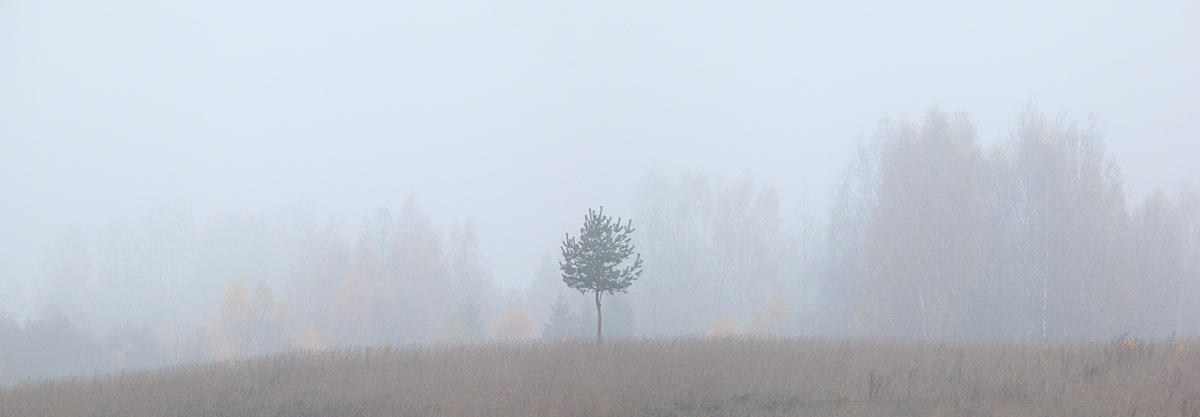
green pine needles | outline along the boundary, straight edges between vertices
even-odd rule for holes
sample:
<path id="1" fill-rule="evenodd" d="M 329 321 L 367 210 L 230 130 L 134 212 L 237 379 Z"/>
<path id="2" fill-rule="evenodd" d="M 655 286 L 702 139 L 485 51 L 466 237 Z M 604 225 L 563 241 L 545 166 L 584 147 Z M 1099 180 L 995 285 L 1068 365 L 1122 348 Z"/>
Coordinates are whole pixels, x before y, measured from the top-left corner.
<path id="1" fill-rule="evenodd" d="M 640 276 L 642 261 L 631 241 L 632 228 L 631 220 L 622 225 L 620 217 L 614 222 L 612 218 L 604 215 L 602 206 L 598 212 L 590 209 L 577 240 L 568 234 L 562 246 L 562 255 L 563 259 L 560 263 L 564 283 L 586 295 L 589 291 L 594 294 L 597 311 L 597 342 L 602 341 L 602 326 L 601 299 L 603 294 L 623 293 Z M 625 263 L 631 257 L 635 257 L 631 263 Z"/>

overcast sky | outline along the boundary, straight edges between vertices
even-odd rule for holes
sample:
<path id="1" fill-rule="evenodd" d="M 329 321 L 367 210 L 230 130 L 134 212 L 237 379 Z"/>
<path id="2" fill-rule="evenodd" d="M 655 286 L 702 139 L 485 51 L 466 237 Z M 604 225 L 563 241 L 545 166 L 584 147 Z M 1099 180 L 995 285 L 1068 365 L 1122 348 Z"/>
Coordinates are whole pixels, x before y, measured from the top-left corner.
<path id="1" fill-rule="evenodd" d="M 844 165 L 853 140 L 872 132 L 881 117 L 919 119 L 929 107 L 970 112 L 985 145 L 1002 135 L 1030 99 L 1047 112 L 1084 120 L 1094 112 L 1123 171 L 1131 205 L 1155 187 L 1173 188 L 1181 178 L 1200 178 L 1200 2 L 1037 2 L 581 1 L 116 1 L 0 0 L 0 285 L 34 277 L 45 249 L 67 225 L 80 223 L 93 235 L 114 218 L 136 219 L 158 204 L 183 201 L 200 220 L 217 213 L 274 211 L 303 203 L 356 229 L 359 218 L 384 205 L 396 210 L 413 194 L 442 230 L 472 218 L 498 282 L 511 288 L 529 282 L 543 253 L 556 251 L 565 231 L 577 232 L 587 208 L 604 205 L 608 214 L 629 216 L 631 194 L 650 169 L 671 175 L 687 169 L 733 180 L 749 169 L 759 184 L 773 184 L 791 214 L 806 191 L 824 216 L 826 192 Z"/>

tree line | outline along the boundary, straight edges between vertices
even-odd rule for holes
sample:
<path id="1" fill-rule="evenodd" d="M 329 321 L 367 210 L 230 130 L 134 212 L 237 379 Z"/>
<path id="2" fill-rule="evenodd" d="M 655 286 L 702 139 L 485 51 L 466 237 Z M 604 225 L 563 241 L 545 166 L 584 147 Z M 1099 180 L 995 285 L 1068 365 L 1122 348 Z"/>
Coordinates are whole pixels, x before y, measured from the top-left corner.
<path id="1" fill-rule="evenodd" d="M 356 238 L 350 239 L 336 223 L 321 224 L 306 214 L 218 215 L 197 225 L 182 206 L 159 207 L 137 222 L 114 221 L 93 239 L 78 227 L 68 228 L 46 252 L 35 292 L 38 311 L 21 321 L 8 314 L 0 318 L 0 380 L 49 377 L 73 373 L 156 366 L 169 363 L 206 361 L 292 349 L 310 349 L 361 344 L 400 345 L 437 341 L 514 340 L 537 338 L 537 324 L 524 306 L 520 293 L 502 293 L 484 259 L 475 227 L 470 220 L 453 226 L 445 233 L 437 228 L 412 197 L 397 215 L 384 207 L 360 220 Z"/>
<path id="2" fill-rule="evenodd" d="M 700 172 L 648 173 L 632 194 L 626 243 L 640 255 L 641 276 L 633 287 L 604 296 L 603 334 L 614 336 L 690 334 L 756 334 L 923 339 L 1103 340 L 1125 333 L 1156 338 L 1200 335 L 1200 189 L 1191 181 L 1150 193 L 1130 208 L 1116 160 L 1108 154 L 1095 119 L 1081 123 L 1028 108 L 1005 136 L 985 148 L 968 115 L 930 110 L 919 122 L 884 120 L 855 146 L 837 183 L 830 190 L 827 218 L 807 204 L 784 211 L 778 191 L 747 173 L 729 182 Z M 45 251 L 25 319 L 0 319 L 0 369 L 7 380 L 82 371 L 217 359 L 291 348 L 313 349 L 346 344 L 405 344 L 438 341 L 586 338 L 598 336 L 599 291 L 581 294 L 564 283 L 566 260 L 549 247 L 527 288 L 505 291 L 495 283 L 470 220 L 441 231 L 410 197 L 397 213 L 384 207 L 360 220 L 354 234 L 307 211 L 251 215 L 228 213 L 196 222 L 182 205 L 158 207 L 136 222 L 114 221 L 93 237 L 74 226 Z"/>
<path id="3" fill-rule="evenodd" d="M 884 120 L 875 134 L 860 144 L 832 193 L 824 274 L 826 329 L 832 334 L 930 339 L 1097 340 L 1128 332 L 1158 338 L 1196 334 L 1200 329 L 1200 293 L 1194 290 L 1200 275 L 1200 191 L 1193 182 L 1182 182 L 1171 196 L 1158 189 L 1131 210 L 1127 207 L 1121 172 L 1113 157 L 1107 154 L 1095 120 L 1083 123 L 1048 117 L 1032 107 L 1026 110 L 1006 137 L 984 150 L 967 115 L 930 110 L 920 123 Z"/>

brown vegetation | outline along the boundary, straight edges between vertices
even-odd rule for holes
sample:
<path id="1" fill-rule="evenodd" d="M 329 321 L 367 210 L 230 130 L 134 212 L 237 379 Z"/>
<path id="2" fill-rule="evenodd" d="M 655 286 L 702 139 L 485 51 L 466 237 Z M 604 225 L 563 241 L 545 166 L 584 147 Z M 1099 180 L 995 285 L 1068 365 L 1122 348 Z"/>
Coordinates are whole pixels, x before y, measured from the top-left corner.
<path id="1" fill-rule="evenodd" d="M 582 341 L 430 346 L 403 349 L 357 348 L 310 353 L 296 352 L 247 359 L 171 367 L 156 371 L 23 383 L 0 390 L 0 415 L 206 415 L 412 415 L 503 416 L 624 415 L 639 416 L 744 415 L 1080 415 L 1200 415 L 1200 342 L 1145 342 L 1125 337 L 1106 344 L 1072 345 L 1024 345 L 1000 343 L 938 343 L 739 338 L 612 340 L 601 346 Z"/>

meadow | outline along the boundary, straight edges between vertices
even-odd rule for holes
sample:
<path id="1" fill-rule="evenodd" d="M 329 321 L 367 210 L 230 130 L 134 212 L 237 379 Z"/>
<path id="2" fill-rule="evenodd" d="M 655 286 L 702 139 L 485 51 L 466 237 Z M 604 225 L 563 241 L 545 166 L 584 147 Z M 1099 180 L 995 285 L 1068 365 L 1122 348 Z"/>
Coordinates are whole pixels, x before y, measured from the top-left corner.
<path id="1" fill-rule="evenodd" d="M 310 352 L 298 351 L 227 361 L 175 366 L 157 370 L 17 383 L 0 389 L 0 416 L 704 416 L 939 416 L 1200 416 L 1200 341 L 1147 341 L 1128 337 L 1092 344 L 945 343 L 856 340 L 695 337 L 659 339 L 612 339 L 601 345 L 588 341 L 431 345 L 404 348 L 362 347 Z"/>

